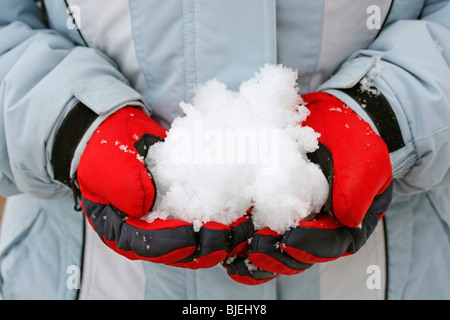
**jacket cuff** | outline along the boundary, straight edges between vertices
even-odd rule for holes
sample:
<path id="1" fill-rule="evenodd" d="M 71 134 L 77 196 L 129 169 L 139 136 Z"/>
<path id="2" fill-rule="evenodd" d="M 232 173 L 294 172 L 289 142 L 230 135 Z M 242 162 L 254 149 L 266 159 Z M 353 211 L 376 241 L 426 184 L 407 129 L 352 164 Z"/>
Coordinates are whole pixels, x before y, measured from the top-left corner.
<path id="1" fill-rule="evenodd" d="M 99 125 L 110 115 L 120 109 L 128 105 L 133 105 L 141 108 L 150 115 L 151 114 L 150 107 L 145 104 L 140 94 L 125 83 L 113 77 L 108 75 L 91 78 L 77 84 L 72 90 L 75 105 L 64 117 L 56 127 L 53 134 L 54 139 L 50 146 L 50 165 L 52 166 L 54 179 L 73 189 L 72 181 L 75 176 L 80 158 L 88 141 Z"/>

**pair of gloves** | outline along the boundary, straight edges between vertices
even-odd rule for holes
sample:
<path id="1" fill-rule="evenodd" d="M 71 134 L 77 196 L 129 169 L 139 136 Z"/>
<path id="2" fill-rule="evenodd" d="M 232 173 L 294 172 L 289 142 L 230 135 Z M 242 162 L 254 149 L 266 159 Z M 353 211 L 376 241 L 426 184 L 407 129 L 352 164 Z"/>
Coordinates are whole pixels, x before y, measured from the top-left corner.
<path id="1" fill-rule="evenodd" d="M 301 273 L 315 263 L 327 262 L 354 253 L 362 247 L 389 206 L 392 195 L 392 171 L 388 148 L 382 138 L 374 132 L 370 125 L 336 97 L 323 93 L 311 93 L 302 97 L 310 111 L 310 115 L 302 125 L 309 126 L 319 133 L 319 149 L 309 155 L 311 161 L 319 165 L 330 183 L 329 197 L 321 212 L 313 220 L 300 222 L 297 226 L 280 235 L 270 229 L 254 230 L 250 209 L 239 219 L 230 225 L 213 222 L 204 223 L 199 231 L 195 231 L 192 223 L 178 219 L 156 220 L 150 223 L 139 218 L 151 210 L 157 196 L 157 191 L 151 174 L 142 160 L 153 143 L 163 140 L 167 131 L 139 109 L 131 106 L 121 109 L 104 120 L 90 139 L 79 162 L 77 177 L 82 209 L 91 225 L 106 245 L 125 257 L 192 269 L 207 268 L 222 263 L 232 280 L 249 285 L 259 284 L 272 280 L 279 274 L 290 275 Z"/>

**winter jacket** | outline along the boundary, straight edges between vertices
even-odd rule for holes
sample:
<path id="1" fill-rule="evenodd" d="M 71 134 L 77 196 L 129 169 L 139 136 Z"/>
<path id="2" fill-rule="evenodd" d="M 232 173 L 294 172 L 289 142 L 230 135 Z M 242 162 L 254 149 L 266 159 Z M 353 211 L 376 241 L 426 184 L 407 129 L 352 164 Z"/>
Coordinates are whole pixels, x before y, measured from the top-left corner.
<path id="1" fill-rule="evenodd" d="M 144 0 L 51 0 L 40 2 L 29 0 L 3 0 L 0 5 L 0 193 L 8 198 L 0 239 L 0 295 L 6 299 L 31 298 L 59 299 L 92 298 L 200 299 L 273 299 L 384 298 L 395 299 L 450 298 L 450 1 L 428 0 L 316 0 L 250 0 L 244 1 Z M 388 101 L 398 123 L 402 144 L 390 153 L 394 176 L 395 192 L 392 206 L 367 244 L 354 256 L 314 266 L 298 276 L 282 277 L 261 286 L 243 286 L 229 279 L 222 267 L 194 271 L 138 261 L 129 261 L 106 248 L 86 224 L 82 214 L 75 211 L 71 190 L 55 179 L 51 159 L 55 135 L 66 115 L 80 101 L 99 115 L 83 136 L 71 164 L 71 173 L 75 174 L 79 158 L 90 135 L 104 118 L 125 105 L 138 104 L 146 107 L 161 125 L 168 127 L 176 117 L 182 116 L 178 103 L 191 100 L 197 85 L 215 78 L 234 90 L 265 64 L 281 64 L 298 70 L 300 92 L 325 91 L 338 97 L 376 128 L 380 123 L 365 110 L 365 103 L 351 96 L 347 91 L 368 78 Z M 382 70 L 373 78 L 374 69 Z"/>

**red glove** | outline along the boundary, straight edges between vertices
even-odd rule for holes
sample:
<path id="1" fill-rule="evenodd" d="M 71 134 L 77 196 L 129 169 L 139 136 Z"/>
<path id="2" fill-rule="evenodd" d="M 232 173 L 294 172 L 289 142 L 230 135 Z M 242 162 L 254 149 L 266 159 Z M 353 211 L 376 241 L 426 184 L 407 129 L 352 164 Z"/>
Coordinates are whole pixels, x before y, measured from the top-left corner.
<path id="1" fill-rule="evenodd" d="M 167 131 L 150 118 L 142 111 L 133 107 L 124 107 L 103 121 L 89 141 L 80 160 L 77 175 L 81 196 L 82 208 L 91 225 L 105 243 L 116 252 L 130 259 L 138 259 L 190 268 L 203 268 L 210 267 L 224 260 L 233 248 L 246 242 L 253 229 L 251 220 L 244 217 L 231 226 L 210 222 L 203 225 L 199 232 L 195 232 L 191 223 L 176 219 L 159 220 L 149 223 L 140 218 L 150 211 L 155 201 L 156 189 L 151 173 L 147 169 L 143 161 L 150 146 L 157 141 L 162 141 Z"/>
<path id="2" fill-rule="evenodd" d="M 310 221 L 301 221 L 298 226 L 281 235 L 267 228 L 256 232 L 249 246 L 248 260 L 260 270 L 273 273 L 272 278 L 277 274 L 291 275 L 300 273 L 315 263 L 330 261 L 356 252 L 362 247 L 389 206 L 392 198 L 392 171 L 388 148 L 380 136 L 373 131 L 369 124 L 338 99 L 325 93 L 311 93 L 303 97 L 311 113 L 302 125 L 311 127 L 317 132 L 321 134 L 319 138 L 320 148 L 310 155 L 310 159 L 321 167 L 330 184 L 330 192 L 328 200 L 323 208 L 323 212 Z M 243 267 L 235 267 L 227 269 L 230 276 L 236 281 L 248 284 L 258 284 L 264 282 L 252 276 L 252 272 L 243 272 Z"/>

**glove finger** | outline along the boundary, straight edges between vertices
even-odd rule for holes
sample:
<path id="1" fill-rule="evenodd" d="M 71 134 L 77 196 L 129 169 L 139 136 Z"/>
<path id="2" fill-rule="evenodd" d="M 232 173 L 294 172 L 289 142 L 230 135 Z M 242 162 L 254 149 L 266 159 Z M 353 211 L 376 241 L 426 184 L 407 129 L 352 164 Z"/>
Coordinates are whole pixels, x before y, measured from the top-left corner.
<path id="1" fill-rule="evenodd" d="M 144 260 L 159 263 L 171 263 L 179 260 L 191 255 L 195 252 L 197 245 L 195 235 L 192 224 L 182 220 L 175 219 L 159 220 L 149 223 L 141 219 L 128 217 L 116 208 L 111 205 L 105 205 L 92 202 L 81 196 L 81 202 L 82 208 L 91 225 L 103 241 L 107 245 L 116 252 L 132 260 Z"/>
<path id="2" fill-rule="evenodd" d="M 361 238 L 362 232 L 362 228 L 352 228 L 344 227 L 332 217 L 326 214 L 321 214 L 313 221 L 301 221 L 297 227 L 286 232 L 281 241 L 281 246 L 287 254 L 296 259 L 308 263 L 318 263 L 331 261 L 341 257 L 355 252 L 354 248 L 355 240 Z"/>
<path id="3" fill-rule="evenodd" d="M 253 222 L 250 215 L 246 215 L 232 223 L 230 227 L 231 227 L 231 250 L 228 255 L 231 256 L 236 255 L 240 255 L 247 252 L 248 248 L 248 240 L 253 236 L 254 232 L 254 227 Z"/>
<path id="4" fill-rule="evenodd" d="M 195 269 L 212 267 L 224 261 L 227 257 L 245 252 L 247 249 L 248 238 L 252 236 L 253 232 L 253 224 L 249 216 L 247 215 L 233 222 L 230 226 L 215 222 L 209 222 L 204 224 L 196 234 L 196 238 L 198 245 L 197 250 L 190 256 L 171 264 L 173 266 Z"/>
<path id="5" fill-rule="evenodd" d="M 249 285 L 257 285 L 265 283 L 276 278 L 277 274 L 263 270 L 253 265 L 247 256 L 234 256 L 226 260 L 223 265 L 227 270 L 227 274 L 235 281 L 242 284 Z"/>
<path id="6" fill-rule="evenodd" d="M 273 231 L 268 228 L 266 228 L 256 232 L 249 245 L 248 252 L 248 258 L 252 263 L 261 269 L 274 273 L 288 275 L 292 275 L 300 273 L 312 266 L 312 264 L 301 261 L 289 255 L 281 246 L 282 236 Z"/>
<path id="7" fill-rule="evenodd" d="M 230 244 L 231 232 L 230 227 L 226 226 L 226 225 L 214 222 L 208 222 L 203 225 L 198 232 L 195 233 L 196 241 L 198 245 L 194 253 L 185 258 L 170 264 L 170 265 L 178 267 L 195 269 L 212 267 L 225 260 L 230 250 Z"/>

